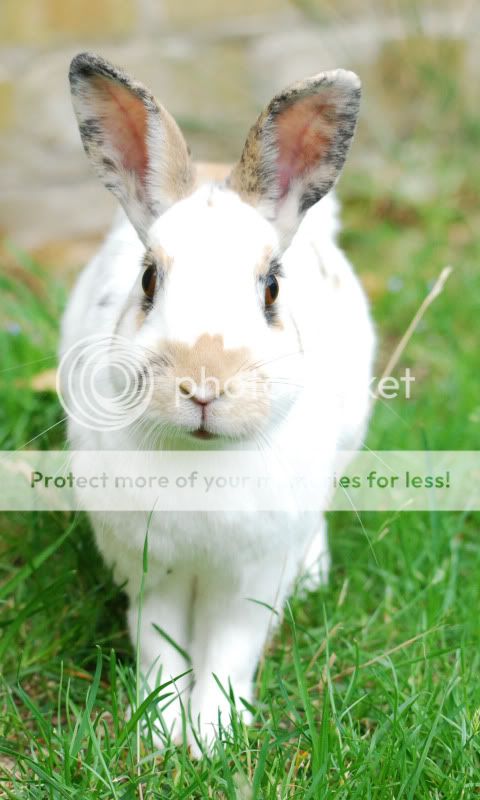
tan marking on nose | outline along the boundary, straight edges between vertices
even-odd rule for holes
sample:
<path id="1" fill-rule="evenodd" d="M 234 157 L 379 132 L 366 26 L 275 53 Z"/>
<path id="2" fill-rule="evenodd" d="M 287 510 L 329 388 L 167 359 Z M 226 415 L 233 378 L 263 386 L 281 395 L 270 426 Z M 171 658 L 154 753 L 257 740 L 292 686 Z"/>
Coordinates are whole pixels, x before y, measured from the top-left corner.
<path id="1" fill-rule="evenodd" d="M 221 390 L 226 381 L 240 371 L 244 365 L 247 365 L 249 358 L 249 352 L 248 348 L 225 349 L 222 335 L 214 335 L 204 334 L 197 339 L 192 347 L 179 342 L 169 342 L 166 346 L 166 354 L 173 361 L 175 377 L 179 379 L 187 377 L 199 385 L 204 379 L 213 378 L 218 380 Z"/>

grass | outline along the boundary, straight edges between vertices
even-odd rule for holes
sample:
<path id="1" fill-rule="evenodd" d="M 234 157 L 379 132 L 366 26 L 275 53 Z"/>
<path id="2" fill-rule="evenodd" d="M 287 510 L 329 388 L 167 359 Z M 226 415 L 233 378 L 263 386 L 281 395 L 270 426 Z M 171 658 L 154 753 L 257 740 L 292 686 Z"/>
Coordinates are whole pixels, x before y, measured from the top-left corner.
<path id="1" fill-rule="evenodd" d="M 192 763 L 184 749 L 171 747 L 162 758 L 152 757 L 147 733 L 137 748 L 136 727 L 125 722 L 126 707 L 135 697 L 135 657 L 125 631 L 125 598 L 96 554 L 86 518 L 62 514 L 9 514 L 0 516 L 0 797 L 33 799 L 188 798 L 330 798 L 354 800 L 464 799 L 480 796 L 480 548 L 478 515 L 460 514 L 335 514 L 329 518 L 334 567 L 329 587 L 301 599 L 294 596 L 258 674 L 258 713 L 252 729 L 239 728 L 219 746 L 214 758 Z M 478 205 L 480 125 L 449 80 L 447 95 L 433 65 L 426 75 L 418 70 L 419 88 L 426 88 L 430 124 L 449 106 L 445 130 L 432 137 L 432 125 L 416 126 L 413 142 L 405 119 L 401 136 L 383 147 L 383 170 L 372 170 L 355 159 L 342 182 L 345 229 L 343 244 L 354 260 L 370 292 L 381 343 L 378 371 L 443 266 L 449 262 L 455 270 L 443 295 L 432 305 L 399 365 L 410 366 L 416 378 L 412 400 L 397 399 L 377 405 L 367 444 L 377 449 L 474 449 L 480 447 L 480 400 L 478 390 L 480 254 Z M 31 390 L 31 377 L 54 365 L 58 320 L 66 290 L 20 254 L 0 276 L 2 330 L 0 334 L 0 447 L 63 447 L 64 437 L 61 411 L 54 395 Z M 429 176 L 431 191 L 417 198 L 387 176 L 401 164 L 401 176 Z"/>

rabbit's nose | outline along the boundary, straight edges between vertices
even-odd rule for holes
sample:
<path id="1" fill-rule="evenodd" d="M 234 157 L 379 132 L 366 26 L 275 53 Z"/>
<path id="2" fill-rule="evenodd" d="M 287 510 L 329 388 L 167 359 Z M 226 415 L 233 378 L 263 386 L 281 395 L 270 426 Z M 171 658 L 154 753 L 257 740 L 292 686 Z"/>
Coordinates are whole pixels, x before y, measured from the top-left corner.
<path id="1" fill-rule="evenodd" d="M 180 383 L 179 388 L 182 394 L 187 398 L 191 400 L 196 404 L 202 407 L 206 407 L 223 393 L 223 388 L 218 385 L 213 386 L 205 385 L 196 385 L 187 381 Z"/>
<path id="2" fill-rule="evenodd" d="M 204 407 L 208 405 L 215 398 L 213 397 L 204 398 L 196 395 L 192 395 L 190 399 L 196 404 L 202 406 L 200 407 Z"/>

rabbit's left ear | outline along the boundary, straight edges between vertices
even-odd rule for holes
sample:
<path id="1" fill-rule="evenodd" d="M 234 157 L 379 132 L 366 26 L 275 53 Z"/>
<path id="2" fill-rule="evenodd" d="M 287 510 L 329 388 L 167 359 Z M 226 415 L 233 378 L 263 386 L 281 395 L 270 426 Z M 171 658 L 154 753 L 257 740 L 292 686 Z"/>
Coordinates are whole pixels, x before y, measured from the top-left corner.
<path id="1" fill-rule="evenodd" d="M 322 73 L 293 85 L 273 98 L 250 131 L 240 160 L 230 175 L 229 184 L 245 200 L 253 205 L 277 227 L 283 247 L 288 245 L 306 211 L 331 189 L 344 163 L 353 136 L 360 103 L 360 80 L 353 72 L 338 70 Z"/>
<path id="2" fill-rule="evenodd" d="M 81 53 L 72 60 L 69 74 L 73 104 L 84 148 L 99 178 L 121 203 L 140 237 L 145 243 L 148 230 L 153 221 L 172 204 L 190 192 L 194 182 L 193 169 L 185 141 L 176 123 L 166 109 L 159 104 L 147 88 L 102 58 L 90 53 Z"/>

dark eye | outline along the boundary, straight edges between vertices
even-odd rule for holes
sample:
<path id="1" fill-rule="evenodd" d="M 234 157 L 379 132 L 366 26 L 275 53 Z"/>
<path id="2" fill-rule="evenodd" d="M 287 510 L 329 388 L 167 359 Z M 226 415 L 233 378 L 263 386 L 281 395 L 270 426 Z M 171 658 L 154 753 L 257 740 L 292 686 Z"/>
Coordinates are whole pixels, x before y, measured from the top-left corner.
<path id="1" fill-rule="evenodd" d="M 149 299 L 153 298 L 155 291 L 157 279 L 157 270 L 154 265 L 150 265 L 143 274 L 142 281 L 142 287 L 145 294 Z"/>
<path id="2" fill-rule="evenodd" d="M 279 290 L 279 286 L 278 281 L 274 274 L 267 277 L 265 287 L 265 302 L 266 306 L 271 306 L 276 300 L 278 296 Z"/>

